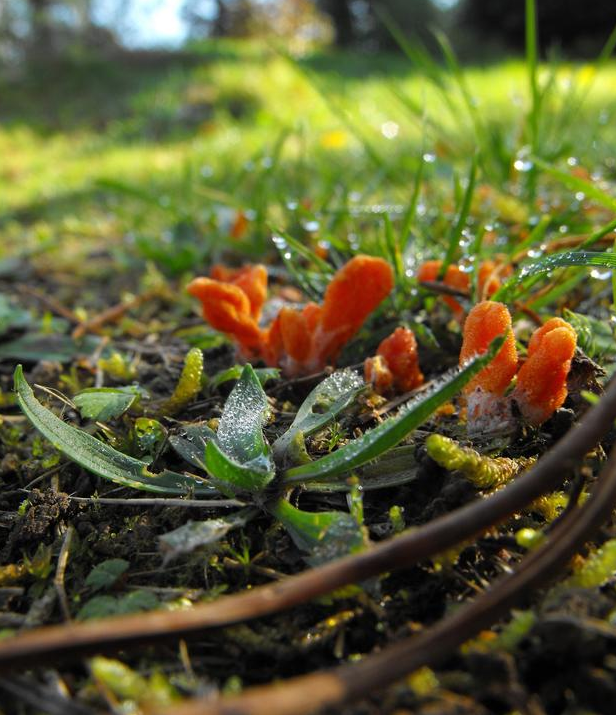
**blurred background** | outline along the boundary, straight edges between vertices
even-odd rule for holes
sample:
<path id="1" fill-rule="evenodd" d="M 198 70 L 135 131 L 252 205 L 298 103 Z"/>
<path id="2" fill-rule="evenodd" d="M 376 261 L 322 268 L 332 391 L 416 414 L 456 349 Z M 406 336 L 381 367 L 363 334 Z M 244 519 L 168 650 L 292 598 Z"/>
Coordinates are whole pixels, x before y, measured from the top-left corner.
<path id="1" fill-rule="evenodd" d="M 405 203 L 419 163 L 425 163 L 427 187 L 431 176 L 455 177 L 478 150 L 482 180 L 501 190 L 524 166 L 529 144 L 550 163 L 572 157 L 592 167 L 613 154 L 616 74 L 609 37 L 616 20 L 614 0 L 538 0 L 541 103 L 529 123 L 531 89 L 525 52 L 525 3 L 521 0 L 209 0 L 0 0 L 0 259 L 16 252 L 43 253 L 52 261 L 58 246 L 68 247 L 78 263 L 94 244 L 118 249 L 113 261 L 153 260 L 175 274 L 218 254 L 228 243 L 257 255 L 270 245 L 271 225 L 312 233 L 327 241 L 340 234 L 340 215 L 354 208 Z M 345 240 L 357 230 L 345 224 Z M 433 204 L 446 205 L 449 199 L 433 198 Z"/>

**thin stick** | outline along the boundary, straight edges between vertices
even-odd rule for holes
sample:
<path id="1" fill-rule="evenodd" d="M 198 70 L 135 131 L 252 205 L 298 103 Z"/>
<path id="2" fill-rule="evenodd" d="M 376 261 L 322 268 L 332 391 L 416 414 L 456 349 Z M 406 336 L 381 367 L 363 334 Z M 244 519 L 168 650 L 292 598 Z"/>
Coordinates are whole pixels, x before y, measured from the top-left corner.
<path id="1" fill-rule="evenodd" d="M 530 590 L 551 580 L 567 563 L 571 557 L 609 518 L 616 502 L 616 447 L 601 473 L 595 489 L 585 506 L 573 511 L 553 530 L 545 544 L 526 558 L 517 570 L 503 577 L 482 595 L 433 627 L 417 635 L 403 640 L 353 665 L 346 664 L 335 669 L 293 678 L 284 683 L 251 688 L 239 696 L 214 702 L 196 699 L 174 706 L 172 715 L 267 715 L 274 712 L 278 715 L 308 715 L 319 710 L 363 697 L 383 688 L 422 666 L 437 664 L 453 653 L 462 643 L 491 625 L 527 596 Z M 171 715 L 171 711 L 161 711 L 159 715 Z"/>
<path id="2" fill-rule="evenodd" d="M 85 322 L 81 322 L 75 329 L 72 334 L 73 339 L 79 339 L 87 333 L 94 332 L 99 332 L 104 325 L 111 322 L 115 322 L 121 319 L 125 313 L 134 308 L 151 299 L 160 295 L 160 289 L 152 289 L 134 297 L 126 302 L 120 303 L 107 309 Z"/>
<path id="3" fill-rule="evenodd" d="M 70 524 L 66 531 L 58 559 L 55 577 L 54 578 L 54 584 L 65 620 L 70 622 L 71 616 L 64 581 L 71 545 L 76 530 Z"/>
<path id="4" fill-rule="evenodd" d="M 100 651 L 111 652 L 123 648 L 185 637 L 200 633 L 209 628 L 227 625 L 288 609 L 348 584 L 360 582 L 381 572 L 399 569 L 443 551 L 462 541 L 477 535 L 516 512 L 541 495 L 558 487 L 569 472 L 610 428 L 616 413 L 616 381 L 612 381 L 600 402 L 587 411 L 580 423 L 575 426 L 525 474 L 488 498 L 479 500 L 432 521 L 421 528 L 407 531 L 360 554 L 341 559 L 284 580 L 183 611 L 169 612 L 156 611 L 111 618 L 98 622 L 46 627 L 0 641 L 0 671 L 31 665 L 53 658 L 55 663 L 61 659 Z"/>
<path id="5" fill-rule="evenodd" d="M 69 496 L 69 500 L 81 503 L 86 503 L 94 505 L 130 506 L 131 507 L 151 506 L 174 507 L 197 508 L 219 508 L 238 507 L 245 506 L 245 503 L 235 499 L 202 500 L 194 499 L 168 498 L 117 498 L 95 497 L 83 497 Z"/>

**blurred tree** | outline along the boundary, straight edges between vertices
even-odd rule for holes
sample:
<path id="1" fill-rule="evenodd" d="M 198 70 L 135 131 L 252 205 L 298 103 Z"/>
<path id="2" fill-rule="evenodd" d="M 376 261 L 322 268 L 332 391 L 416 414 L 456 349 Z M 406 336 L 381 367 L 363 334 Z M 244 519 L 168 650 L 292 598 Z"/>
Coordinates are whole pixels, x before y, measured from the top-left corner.
<path id="1" fill-rule="evenodd" d="M 216 0 L 214 6 L 210 0 L 185 0 L 183 7 L 183 15 L 189 24 L 191 38 L 212 37 L 263 37 L 274 36 L 296 42 L 310 43 L 328 40 L 330 35 L 326 21 L 317 11 L 312 0 Z"/>
<path id="2" fill-rule="evenodd" d="M 577 0 L 537 0 L 537 9 L 540 43 L 543 50 L 553 46 L 558 47 L 567 54 L 585 54 L 596 51 L 607 38 L 609 33 L 616 23 L 616 2 L 612 0 L 594 0 L 590 2 L 582 3 Z M 525 41 L 525 2 L 521 0 L 463 0 L 459 9 L 459 24 L 468 31 L 475 32 L 490 41 L 496 40 L 513 49 L 523 49 Z"/>
<path id="3" fill-rule="evenodd" d="M 77 43 L 83 45 L 100 44 L 102 37 L 111 42 L 111 35 L 106 31 L 96 27 L 92 20 L 93 4 L 92 0 L 0 0 L 0 56 L 6 59 L 43 59 L 60 54 Z"/>
<path id="4" fill-rule="evenodd" d="M 387 25 L 391 24 L 409 38 L 421 39 L 424 43 L 431 45 L 433 41 L 432 28 L 440 24 L 441 15 L 438 9 L 431 0 L 317 0 L 319 7 L 330 16 L 335 30 L 335 42 L 338 47 L 347 47 L 352 44 L 368 45 L 375 49 L 391 49 L 397 46 Z"/>

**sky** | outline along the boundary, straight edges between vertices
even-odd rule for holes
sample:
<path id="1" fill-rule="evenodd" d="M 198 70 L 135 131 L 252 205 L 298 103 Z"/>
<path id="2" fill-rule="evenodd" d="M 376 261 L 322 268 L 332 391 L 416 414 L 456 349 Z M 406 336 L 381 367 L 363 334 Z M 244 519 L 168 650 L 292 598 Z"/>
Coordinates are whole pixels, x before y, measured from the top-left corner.
<path id="1" fill-rule="evenodd" d="M 133 0 L 129 5 L 129 11 L 125 12 L 125 3 L 121 0 L 96 0 L 94 4 L 95 21 L 101 25 L 110 26 L 119 31 L 125 43 L 130 46 L 140 47 L 155 46 L 179 46 L 185 38 L 187 33 L 187 27 L 181 15 L 181 10 L 184 0 Z"/>

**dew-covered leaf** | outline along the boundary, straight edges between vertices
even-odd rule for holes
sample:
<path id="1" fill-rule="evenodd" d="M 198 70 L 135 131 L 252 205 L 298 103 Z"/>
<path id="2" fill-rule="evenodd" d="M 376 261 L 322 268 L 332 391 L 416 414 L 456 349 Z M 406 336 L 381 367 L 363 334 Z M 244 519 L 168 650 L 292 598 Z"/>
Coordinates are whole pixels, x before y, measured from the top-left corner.
<path id="1" fill-rule="evenodd" d="M 216 433 L 204 423 L 183 425 L 180 431 L 170 434 L 168 438 L 171 445 L 178 455 L 184 459 L 190 464 L 205 471 L 205 449 L 208 441 L 216 437 Z"/>
<path id="2" fill-rule="evenodd" d="M 89 388 L 81 391 L 74 396 L 73 401 L 83 418 L 96 420 L 104 422 L 119 416 L 131 407 L 140 397 L 141 391 L 136 387 L 130 386 L 115 388 Z"/>
<path id="3" fill-rule="evenodd" d="M 243 526 L 259 512 L 255 509 L 249 508 L 240 511 L 232 515 L 200 521 L 190 521 L 178 528 L 159 537 L 161 551 L 164 555 L 166 561 L 170 560 L 180 554 L 191 552 L 197 548 L 214 544 L 223 538 L 229 531 Z"/>
<path id="4" fill-rule="evenodd" d="M 308 553 L 307 560 L 313 566 L 359 551 L 365 547 L 366 541 L 364 530 L 350 513 L 336 511 L 324 512 L 308 512 L 295 508 L 287 500 L 281 499 L 269 507 L 269 512 L 281 522 L 299 549 Z"/>
<path id="5" fill-rule="evenodd" d="M 242 365 L 236 364 L 229 368 L 219 372 L 211 378 L 209 385 L 211 389 L 216 389 L 223 383 L 240 379 L 244 368 Z M 278 379 L 281 371 L 277 368 L 257 368 L 253 370 L 263 387 L 268 381 Z"/>
<path id="6" fill-rule="evenodd" d="M 328 479 L 356 468 L 376 458 L 399 443 L 413 430 L 429 418 L 440 405 L 451 399 L 484 367 L 492 360 L 503 344 L 504 336 L 500 336 L 494 340 L 485 354 L 469 361 L 463 368 L 454 370 L 443 378 L 431 389 L 404 406 L 396 417 L 392 417 L 337 450 L 310 463 L 289 469 L 283 474 L 286 483 Z"/>
<path id="7" fill-rule="evenodd" d="M 244 464 L 267 455 L 268 448 L 263 435 L 262 426 L 269 412 L 269 407 L 266 396 L 251 364 L 246 364 L 238 381 L 231 392 L 224 406 L 217 433 L 217 439 L 221 450 L 230 458 L 240 464 Z"/>
<path id="8" fill-rule="evenodd" d="M 239 463 L 222 450 L 217 441 L 212 440 L 207 443 L 205 453 L 205 464 L 208 473 L 219 490 L 227 496 L 232 497 L 245 492 L 256 493 L 261 492 L 274 478 L 274 468 L 270 456 L 267 451 L 251 460 Z"/>
<path id="9" fill-rule="evenodd" d="M 112 586 L 126 571 L 129 567 L 129 562 L 123 559 L 109 559 L 102 562 L 93 568 L 86 579 L 85 585 L 94 590 L 106 589 Z"/>
<path id="10" fill-rule="evenodd" d="M 275 457 L 280 461 L 288 452 L 289 448 L 300 433 L 305 437 L 323 428 L 354 401 L 357 396 L 365 387 L 365 383 L 359 375 L 350 369 L 335 372 L 324 380 L 311 391 L 298 410 L 294 420 L 287 431 L 276 440 L 272 446 Z"/>
<path id="11" fill-rule="evenodd" d="M 61 452 L 84 468 L 103 478 L 124 486 L 147 491 L 170 494 L 184 494 L 191 491 L 198 495 L 211 495 L 213 491 L 212 487 L 191 476 L 167 471 L 155 474 L 147 470 L 148 463 L 120 452 L 89 434 L 66 423 L 39 402 L 24 377 L 22 366 L 18 364 L 14 374 L 14 383 L 19 405 L 30 422 Z"/>

